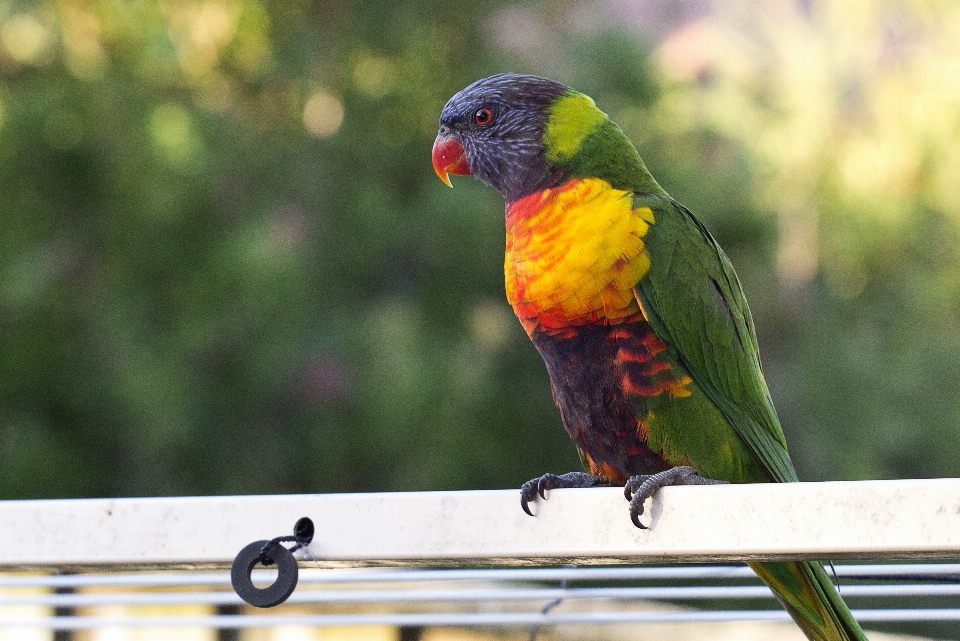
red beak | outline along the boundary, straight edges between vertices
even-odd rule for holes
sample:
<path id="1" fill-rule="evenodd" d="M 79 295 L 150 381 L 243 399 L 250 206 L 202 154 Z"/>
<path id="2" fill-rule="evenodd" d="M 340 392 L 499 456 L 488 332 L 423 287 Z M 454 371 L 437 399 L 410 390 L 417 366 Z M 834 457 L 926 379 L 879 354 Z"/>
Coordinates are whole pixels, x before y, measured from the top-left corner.
<path id="1" fill-rule="evenodd" d="M 432 160 L 435 171 L 443 182 L 452 187 L 448 174 L 461 175 L 473 175 L 463 148 L 459 140 L 452 136 L 441 134 L 435 140 L 432 151 Z"/>

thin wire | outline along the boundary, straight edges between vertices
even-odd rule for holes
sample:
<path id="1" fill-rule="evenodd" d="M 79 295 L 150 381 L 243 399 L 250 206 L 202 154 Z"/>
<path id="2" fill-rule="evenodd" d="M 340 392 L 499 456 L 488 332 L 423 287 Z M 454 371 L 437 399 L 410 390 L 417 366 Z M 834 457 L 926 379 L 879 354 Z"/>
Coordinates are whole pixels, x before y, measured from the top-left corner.
<path id="1" fill-rule="evenodd" d="M 566 577 L 570 580 L 581 581 L 740 579 L 755 579 L 756 575 L 744 564 L 728 565 L 660 567 L 551 568 L 521 569 L 442 569 L 424 570 L 396 569 L 348 570 L 301 568 L 299 583 L 343 583 L 437 581 L 559 581 Z M 230 585 L 230 574 L 225 572 L 160 572 L 146 573 L 10 576 L 0 576 L 0 588 L 25 587 L 89 587 L 163 585 Z M 874 564 L 834 566 L 837 576 L 857 580 L 960 582 L 960 563 L 890 565 Z M 254 582 L 268 581 L 276 572 L 253 571 Z"/>
<path id="2" fill-rule="evenodd" d="M 828 562 L 832 572 L 833 577 L 836 590 L 839 595 L 841 591 L 841 587 L 839 578 L 837 574 L 836 569 L 832 560 Z"/>
<path id="3" fill-rule="evenodd" d="M 693 601 L 736 599 L 773 599 L 773 594 L 765 585 L 751 586 L 692 586 L 545 588 L 527 587 L 496 587 L 476 589 L 452 589 L 348 590 L 300 590 L 291 596 L 288 602 L 306 604 L 387 603 L 532 601 L 551 600 L 547 605 L 562 599 L 581 600 L 608 599 L 612 600 Z M 85 607 L 108 605 L 181 605 L 193 603 L 203 605 L 237 605 L 241 600 L 232 592 L 139 592 L 131 593 L 104 593 L 3 595 L 0 606 Z M 845 590 L 847 597 L 946 596 L 960 596 L 960 585 L 922 584 L 849 585 Z"/>
<path id="4" fill-rule="evenodd" d="M 895 576 L 883 576 L 861 575 L 851 574 L 847 578 L 858 580 L 893 581 L 923 581 L 936 583 L 955 584 L 960 584 L 960 574 L 933 574 L 911 573 L 907 573 Z"/>
<path id="5" fill-rule="evenodd" d="M 332 626 L 360 626 L 364 625 L 461 627 L 572 624 L 729 622 L 734 621 L 789 621 L 789 615 L 784 609 L 770 610 L 742 610 L 594 612 L 570 612 L 543 614 L 539 612 L 517 613 L 423 613 L 326 615 L 216 615 L 169 617 L 158 616 L 134 617 L 87 616 L 79 617 L 46 617 L 31 619 L 0 619 L 0 627 L 13 627 L 73 630 L 107 627 L 197 627 L 229 629 L 279 626 L 285 625 Z M 861 622 L 919 621 L 960 621 L 960 608 L 931 608 L 927 609 L 856 609 L 851 612 Z"/>
<path id="6" fill-rule="evenodd" d="M 540 611 L 541 614 L 546 615 L 563 601 L 563 596 L 559 596 L 544 605 Z M 541 625 L 536 623 L 531 626 L 529 641 L 535 641 Z M 569 585 L 569 577 L 564 577 L 561 581 L 560 587 L 562 592 L 567 592 Z M 576 569 L 576 565 L 571 564 L 564 567 L 567 569 Z"/>

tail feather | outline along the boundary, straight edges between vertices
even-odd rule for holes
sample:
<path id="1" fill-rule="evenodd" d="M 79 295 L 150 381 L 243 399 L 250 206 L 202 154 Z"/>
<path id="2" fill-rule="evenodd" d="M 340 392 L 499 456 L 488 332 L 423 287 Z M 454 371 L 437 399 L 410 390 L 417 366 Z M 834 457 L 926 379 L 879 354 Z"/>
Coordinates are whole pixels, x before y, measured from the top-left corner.
<path id="1" fill-rule="evenodd" d="M 866 636 L 835 588 L 820 562 L 767 562 L 749 564 L 761 579 L 769 586 L 797 624 L 811 641 L 868 641 Z"/>

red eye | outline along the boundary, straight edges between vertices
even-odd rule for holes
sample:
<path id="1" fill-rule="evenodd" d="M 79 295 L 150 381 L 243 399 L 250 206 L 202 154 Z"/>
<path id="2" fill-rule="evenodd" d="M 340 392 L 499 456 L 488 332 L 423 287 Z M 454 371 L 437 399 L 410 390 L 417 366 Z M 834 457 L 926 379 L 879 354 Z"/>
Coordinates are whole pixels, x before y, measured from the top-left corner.
<path id="1" fill-rule="evenodd" d="M 474 119 L 477 125 L 485 126 L 491 123 L 493 119 L 492 111 L 488 108 L 483 107 L 477 110 L 474 115 Z"/>

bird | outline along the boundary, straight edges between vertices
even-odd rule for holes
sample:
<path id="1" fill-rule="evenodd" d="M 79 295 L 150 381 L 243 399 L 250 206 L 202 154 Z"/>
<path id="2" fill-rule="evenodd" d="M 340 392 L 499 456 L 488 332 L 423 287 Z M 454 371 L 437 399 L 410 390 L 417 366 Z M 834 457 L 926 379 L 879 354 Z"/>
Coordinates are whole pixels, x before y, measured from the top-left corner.
<path id="1" fill-rule="evenodd" d="M 554 488 L 623 486 L 631 520 L 639 528 L 644 501 L 665 485 L 794 482 L 798 480 L 761 366 L 754 323 L 733 265 L 703 223 L 658 184 L 628 137 L 590 97 L 553 80 L 526 74 L 502 73 L 476 81 L 454 95 L 442 109 L 431 158 L 436 174 L 451 188 L 450 175 L 473 176 L 501 192 L 505 202 L 505 285 L 507 299 L 545 364 L 560 417 L 587 471 L 542 475 L 521 485 L 521 508 L 533 517 L 529 506 Z M 749 562 L 810 640 L 867 639 L 819 561 Z"/>

